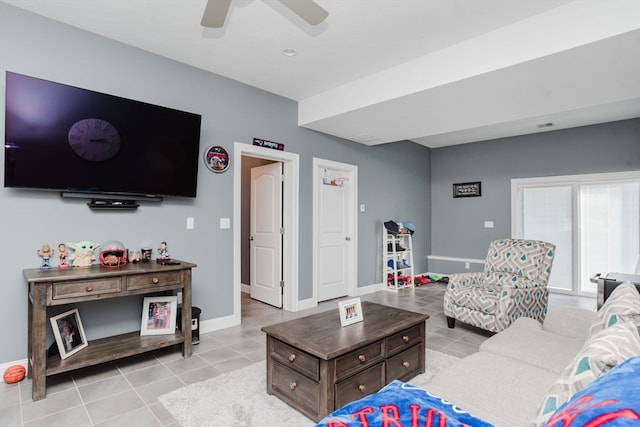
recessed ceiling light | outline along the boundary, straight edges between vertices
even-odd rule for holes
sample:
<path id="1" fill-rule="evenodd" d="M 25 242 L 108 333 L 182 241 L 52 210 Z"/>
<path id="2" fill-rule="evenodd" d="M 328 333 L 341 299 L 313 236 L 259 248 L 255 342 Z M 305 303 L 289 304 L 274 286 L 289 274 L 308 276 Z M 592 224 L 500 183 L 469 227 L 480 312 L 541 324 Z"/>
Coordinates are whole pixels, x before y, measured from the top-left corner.
<path id="1" fill-rule="evenodd" d="M 296 55 L 297 53 L 295 49 L 284 49 L 280 52 L 285 56 L 291 57 Z"/>

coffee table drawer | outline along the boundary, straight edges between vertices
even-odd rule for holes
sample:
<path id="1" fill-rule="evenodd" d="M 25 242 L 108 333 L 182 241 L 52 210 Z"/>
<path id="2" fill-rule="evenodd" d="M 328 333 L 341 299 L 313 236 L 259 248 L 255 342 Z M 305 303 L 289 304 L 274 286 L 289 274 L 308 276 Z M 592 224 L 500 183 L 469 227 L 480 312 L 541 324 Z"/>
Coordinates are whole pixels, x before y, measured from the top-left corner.
<path id="1" fill-rule="evenodd" d="M 319 398 L 320 390 L 319 383 L 310 379 L 305 375 L 278 362 L 274 361 L 272 375 L 272 388 L 274 393 L 283 400 L 305 413 L 311 414 L 315 417 L 318 417 L 319 409 Z"/>
<path id="2" fill-rule="evenodd" d="M 382 340 L 349 353 L 336 359 L 336 379 L 340 380 L 344 378 L 384 359 L 384 353 L 383 342 Z"/>
<path id="3" fill-rule="evenodd" d="M 319 380 L 319 360 L 316 358 L 300 350 L 294 348 L 280 341 L 274 339 L 272 342 L 272 347 L 270 351 L 273 357 L 284 365 L 290 368 L 302 373 L 311 379 L 315 380 Z"/>
<path id="4" fill-rule="evenodd" d="M 416 326 L 406 329 L 387 338 L 387 354 L 390 355 L 419 343 L 423 340 L 423 335 L 422 331 L 423 325 L 416 325 Z"/>
<path id="5" fill-rule="evenodd" d="M 416 345 L 388 359 L 386 365 L 386 373 L 387 383 L 397 379 L 398 380 L 407 380 L 422 372 L 422 365 L 423 361 L 420 360 L 421 351 L 421 345 Z"/>
<path id="6" fill-rule="evenodd" d="M 335 408 L 339 408 L 348 403 L 352 402 L 365 396 L 376 392 L 384 386 L 384 362 L 373 366 L 354 376 L 336 384 L 335 401 Z"/>

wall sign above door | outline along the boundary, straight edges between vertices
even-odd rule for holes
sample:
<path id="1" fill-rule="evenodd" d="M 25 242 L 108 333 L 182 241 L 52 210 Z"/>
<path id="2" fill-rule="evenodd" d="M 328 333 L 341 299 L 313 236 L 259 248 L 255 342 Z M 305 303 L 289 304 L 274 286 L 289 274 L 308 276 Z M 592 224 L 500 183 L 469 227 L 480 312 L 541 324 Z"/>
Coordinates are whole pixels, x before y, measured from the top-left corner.
<path id="1" fill-rule="evenodd" d="M 470 182 L 468 183 L 459 183 L 453 184 L 453 198 L 466 197 L 481 197 L 481 182 Z"/>

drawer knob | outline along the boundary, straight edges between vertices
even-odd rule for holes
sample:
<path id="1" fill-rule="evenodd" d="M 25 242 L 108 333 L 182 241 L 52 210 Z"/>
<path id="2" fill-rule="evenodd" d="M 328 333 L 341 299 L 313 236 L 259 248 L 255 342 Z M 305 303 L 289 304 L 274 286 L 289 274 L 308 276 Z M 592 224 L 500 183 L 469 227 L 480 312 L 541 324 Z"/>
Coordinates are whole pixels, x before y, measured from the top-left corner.
<path id="1" fill-rule="evenodd" d="M 157 277 L 153 277 L 152 279 L 152 283 L 154 284 L 158 284 L 159 282 L 159 278 Z"/>
<path id="2" fill-rule="evenodd" d="M 93 287 L 91 286 L 86 286 L 86 288 L 85 288 L 87 292 L 91 292 L 93 289 Z"/>
<path id="3" fill-rule="evenodd" d="M 290 389 L 293 390 L 297 387 L 297 383 L 295 382 L 291 382 L 289 385 Z"/>
<path id="4" fill-rule="evenodd" d="M 403 335 L 402 339 L 404 343 L 408 343 L 410 339 L 408 335 Z"/>
<path id="5" fill-rule="evenodd" d="M 358 386 L 359 391 L 362 393 L 364 393 L 366 389 L 366 386 L 363 384 L 362 384 Z"/>
<path id="6" fill-rule="evenodd" d="M 405 368 L 409 368 L 410 364 L 408 361 L 404 361 L 402 364 L 403 367 Z"/>
<path id="7" fill-rule="evenodd" d="M 288 358 L 288 359 L 290 362 L 294 362 L 295 358 L 296 360 L 296 355 L 294 354 L 290 354 Z"/>
<path id="8" fill-rule="evenodd" d="M 364 363 L 366 360 L 366 356 L 363 354 L 362 354 L 358 356 L 358 360 L 362 363 Z"/>

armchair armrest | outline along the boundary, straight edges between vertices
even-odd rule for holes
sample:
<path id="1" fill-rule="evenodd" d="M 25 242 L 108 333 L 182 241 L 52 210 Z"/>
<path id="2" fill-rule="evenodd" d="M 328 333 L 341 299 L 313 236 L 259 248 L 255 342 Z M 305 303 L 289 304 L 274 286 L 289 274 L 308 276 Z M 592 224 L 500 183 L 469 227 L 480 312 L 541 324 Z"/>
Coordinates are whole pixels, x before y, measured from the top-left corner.
<path id="1" fill-rule="evenodd" d="M 449 275 L 448 284 L 447 289 L 453 289 L 459 287 L 474 286 L 482 283 L 484 276 L 484 272 L 470 272 L 468 273 L 456 273 Z"/>

